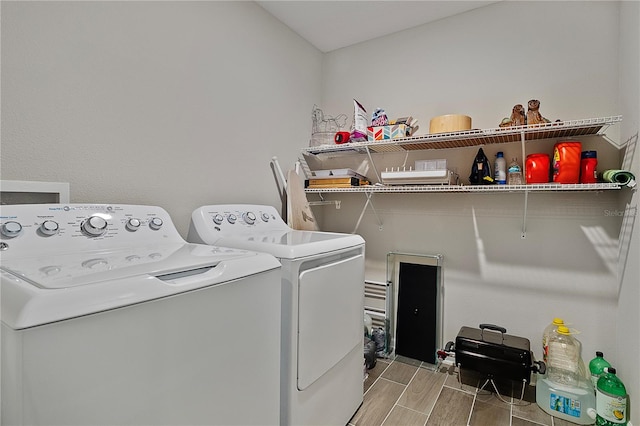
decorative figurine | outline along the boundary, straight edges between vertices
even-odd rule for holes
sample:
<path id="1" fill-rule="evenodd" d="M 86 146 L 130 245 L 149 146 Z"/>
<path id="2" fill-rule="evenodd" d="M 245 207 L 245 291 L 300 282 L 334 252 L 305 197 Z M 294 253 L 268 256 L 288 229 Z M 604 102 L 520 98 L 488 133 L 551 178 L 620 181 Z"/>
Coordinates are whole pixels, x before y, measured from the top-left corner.
<path id="1" fill-rule="evenodd" d="M 528 126 L 534 126 L 534 125 L 550 123 L 551 121 L 543 117 L 539 111 L 540 104 L 539 100 L 532 99 L 528 101 L 528 109 L 526 117 Z"/>
<path id="2" fill-rule="evenodd" d="M 512 112 L 510 118 L 504 118 L 498 127 L 503 127 L 522 126 L 526 124 L 525 110 L 522 104 L 518 104 L 513 107 Z"/>

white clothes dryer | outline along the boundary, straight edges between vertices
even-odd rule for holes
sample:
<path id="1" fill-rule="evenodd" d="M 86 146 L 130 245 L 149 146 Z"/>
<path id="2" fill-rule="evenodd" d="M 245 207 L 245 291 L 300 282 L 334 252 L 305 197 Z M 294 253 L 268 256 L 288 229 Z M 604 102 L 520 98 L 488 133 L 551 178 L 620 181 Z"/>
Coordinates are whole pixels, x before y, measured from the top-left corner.
<path id="1" fill-rule="evenodd" d="M 359 235 L 294 230 L 287 226 L 273 207 L 260 205 L 214 205 L 201 207 L 193 212 L 188 237 L 188 241 L 256 251 L 272 254 L 282 262 L 282 345 L 281 425 L 346 425 L 363 402 L 364 270 L 364 240 Z"/>
<path id="2" fill-rule="evenodd" d="M 0 251 L 2 343 L 1 364 L 2 425 L 175 425 L 179 424 L 220 425 L 274 425 L 279 423 L 281 293 L 280 264 L 272 255 L 184 242 L 164 209 L 150 206 L 81 204 L 49 205 L 8 205 L 0 207 Z"/>

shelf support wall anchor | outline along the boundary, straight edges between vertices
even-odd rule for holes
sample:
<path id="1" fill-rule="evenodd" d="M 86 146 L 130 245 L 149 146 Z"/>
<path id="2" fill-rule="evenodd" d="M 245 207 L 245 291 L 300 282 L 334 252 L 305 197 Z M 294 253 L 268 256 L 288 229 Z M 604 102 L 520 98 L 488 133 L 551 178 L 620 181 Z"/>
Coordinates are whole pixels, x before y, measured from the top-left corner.
<path id="1" fill-rule="evenodd" d="M 353 234 L 357 232 L 366 210 L 369 205 L 374 213 L 379 226 L 380 232 L 383 228 L 382 222 L 375 209 L 371 200 L 372 196 L 373 196 L 373 192 L 365 192 L 366 199 L 367 198 L 360 215 L 354 229 Z"/>
<path id="2" fill-rule="evenodd" d="M 522 226 L 521 239 L 526 239 L 526 222 L 527 218 L 528 198 L 528 194 L 529 192 L 526 188 L 524 191 L 524 198 L 523 219 Z M 521 168 L 522 178 L 522 184 L 526 184 L 525 179 L 526 173 L 525 166 L 526 168 L 525 153 L 525 132 L 521 131 L 522 166 Z"/>

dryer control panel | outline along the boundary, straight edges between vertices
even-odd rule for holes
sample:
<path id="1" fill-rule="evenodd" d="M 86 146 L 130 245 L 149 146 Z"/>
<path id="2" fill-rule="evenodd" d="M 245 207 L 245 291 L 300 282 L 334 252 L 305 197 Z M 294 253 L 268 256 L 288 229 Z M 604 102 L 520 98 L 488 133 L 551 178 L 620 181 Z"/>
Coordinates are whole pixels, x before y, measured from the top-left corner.
<path id="1" fill-rule="evenodd" d="M 192 235 L 195 239 L 195 227 L 218 236 L 232 235 L 236 236 L 241 235 L 252 235 L 259 233 L 278 231 L 290 231 L 291 229 L 282 219 L 276 209 L 273 206 L 241 204 L 232 204 L 228 205 L 219 205 L 205 206 L 195 210 L 192 215 L 191 225 L 188 240 L 191 241 Z"/>
<path id="2" fill-rule="evenodd" d="M 244 205 L 213 205 L 200 207 L 193 212 L 187 238 L 189 242 L 227 247 L 231 247 L 272 254 L 279 259 L 295 259 L 352 248 L 364 249 L 364 240 L 359 235 L 319 231 L 296 230 L 289 227 L 282 219 L 274 207 L 261 205 Z"/>
<path id="3" fill-rule="evenodd" d="M 0 246 L 3 256 L 13 254 L 27 255 L 54 251 L 58 253 L 121 247 L 145 244 L 185 243 L 177 231 L 169 215 L 163 208 L 153 206 L 92 204 L 33 204 L 29 205 L 0 205 Z"/>

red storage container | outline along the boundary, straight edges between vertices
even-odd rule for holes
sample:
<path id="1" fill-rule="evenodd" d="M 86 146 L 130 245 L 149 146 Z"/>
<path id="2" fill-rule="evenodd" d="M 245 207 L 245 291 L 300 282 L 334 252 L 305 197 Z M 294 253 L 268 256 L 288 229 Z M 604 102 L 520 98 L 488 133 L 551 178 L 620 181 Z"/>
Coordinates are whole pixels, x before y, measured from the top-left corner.
<path id="1" fill-rule="evenodd" d="M 548 154 L 538 153 L 527 155 L 525 164 L 526 178 L 526 184 L 541 183 L 548 183 L 550 175 L 550 157 Z"/>
<path id="2" fill-rule="evenodd" d="M 574 184 L 579 183 L 580 179 L 581 146 L 581 142 L 575 141 L 570 141 L 568 142 L 564 142 L 556 143 L 554 147 L 553 162 L 553 182 L 567 184 Z"/>

